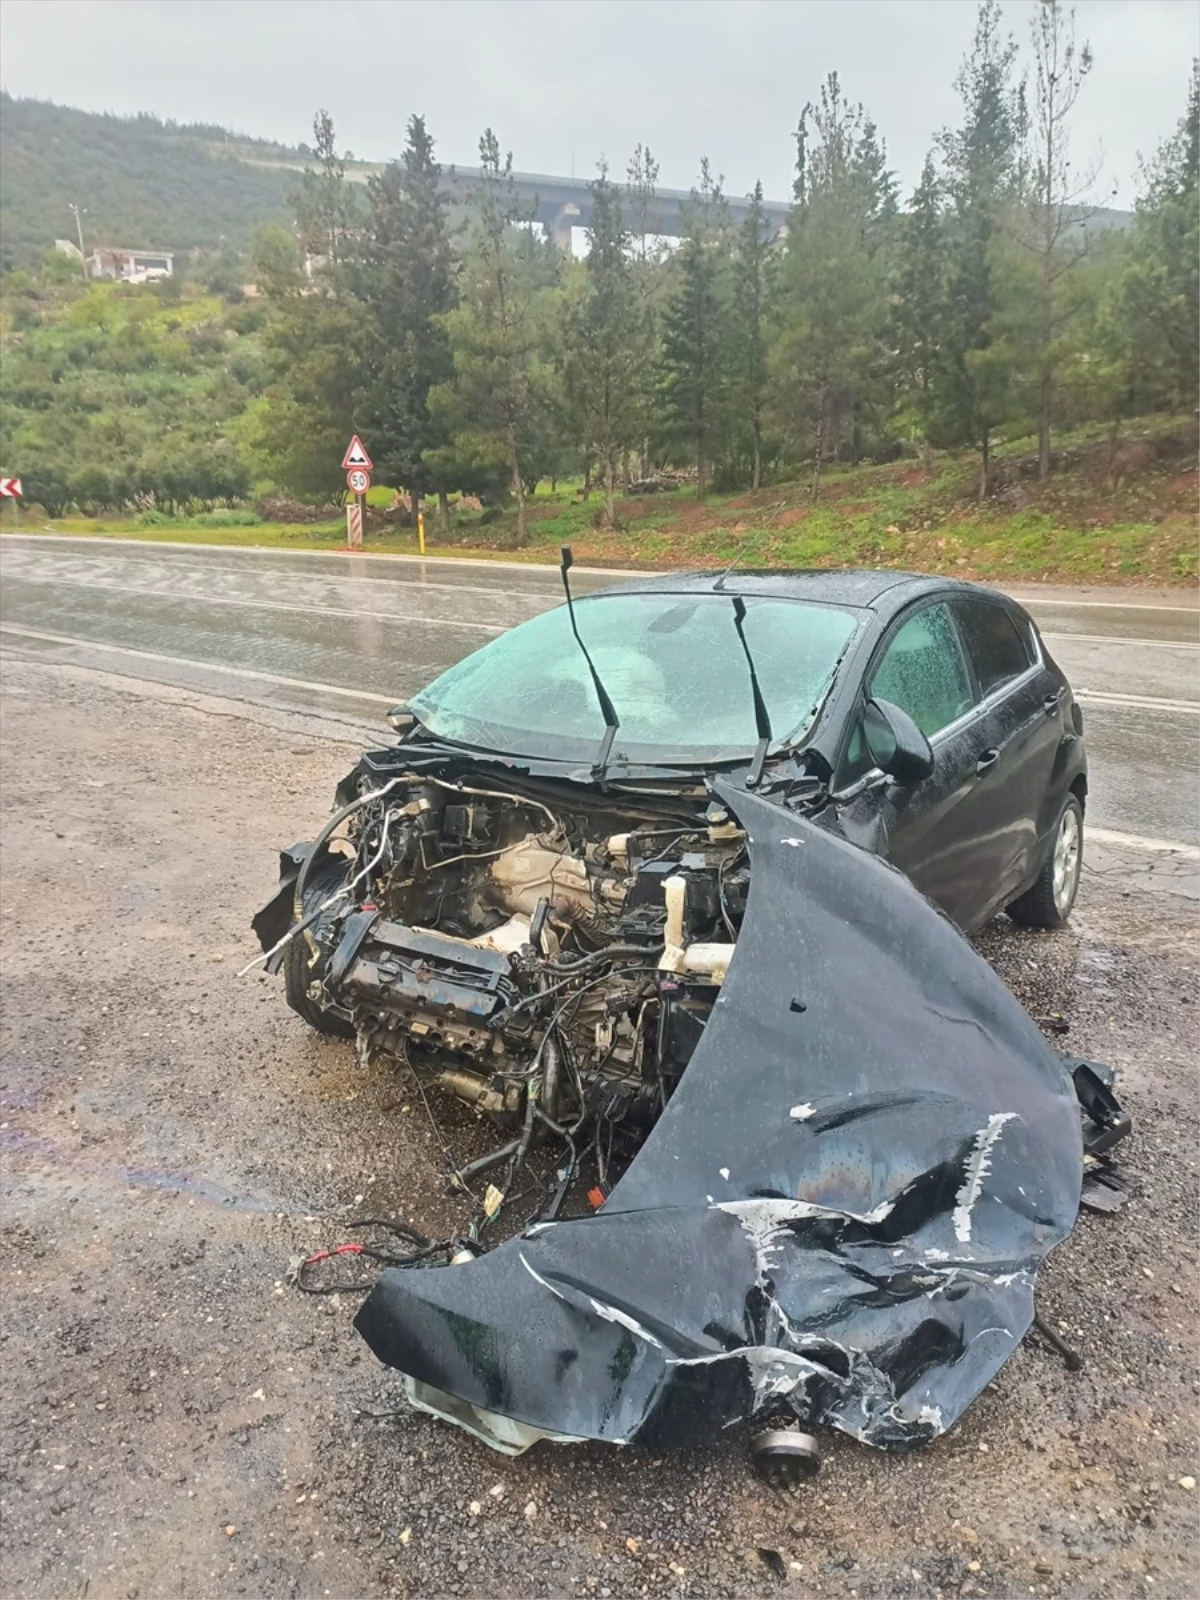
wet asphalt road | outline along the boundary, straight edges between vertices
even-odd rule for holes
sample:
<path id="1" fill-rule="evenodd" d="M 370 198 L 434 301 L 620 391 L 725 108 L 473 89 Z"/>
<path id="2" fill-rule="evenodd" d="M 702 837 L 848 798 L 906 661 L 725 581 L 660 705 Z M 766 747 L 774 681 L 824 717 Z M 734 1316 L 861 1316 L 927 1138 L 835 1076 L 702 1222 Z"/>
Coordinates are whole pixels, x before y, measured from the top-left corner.
<path id="1" fill-rule="evenodd" d="M 457 659 L 562 598 L 555 569 L 493 562 L 293 553 L 11 535 L 0 540 L 0 646 L 9 654 L 60 661 L 295 709 L 318 709 L 365 725 Z M 1200 614 L 1195 593 L 1091 590 L 1021 593 L 1085 707 L 1091 766 L 1090 820 L 1094 838 L 1110 831 L 1194 847 L 1200 842 Z M 579 594 L 620 581 L 620 575 L 576 569 L 572 579 Z"/>

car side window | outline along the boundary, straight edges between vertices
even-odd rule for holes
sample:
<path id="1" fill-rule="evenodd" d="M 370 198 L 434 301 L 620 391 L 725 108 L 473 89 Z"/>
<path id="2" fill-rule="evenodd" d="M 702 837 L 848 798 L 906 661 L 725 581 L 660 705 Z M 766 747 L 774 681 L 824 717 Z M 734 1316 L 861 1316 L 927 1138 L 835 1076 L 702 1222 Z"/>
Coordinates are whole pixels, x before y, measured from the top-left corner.
<path id="1" fill-rule="evenodd" d="M 905 622 L 887 645 L 868 682 L 868 695 L 895 703 L 911 717 L 926 736 L 931 737 L 970 709 L 975 700 L 955 627 L 948 605 L 940 602 L 922 608 Z"/>
<path id="2" fill-rule="evenodd" d="M 956 630 L 947 605 L 942 601 L 924 608 L 908 619 L 891 639 L 867 680 L 865 694 L 889 701 L 905 710 L 929 738 L 972 707 L 974 698 Z M 856 718 L 839 765 L 835 788 L 846 788 L 870 770 L 871 762 L 864 738 L 861 711 Z"/>
<path id="3" fill-rule="evenodd" d="M 997 603 L 982 599 L 968 598 L 955 601 L 955 608 L 964 645 L 973 667 L 980 696 L 985 697 L 1028 670 L 1032 663 L 1029 648 L 1007 610 Z"/>

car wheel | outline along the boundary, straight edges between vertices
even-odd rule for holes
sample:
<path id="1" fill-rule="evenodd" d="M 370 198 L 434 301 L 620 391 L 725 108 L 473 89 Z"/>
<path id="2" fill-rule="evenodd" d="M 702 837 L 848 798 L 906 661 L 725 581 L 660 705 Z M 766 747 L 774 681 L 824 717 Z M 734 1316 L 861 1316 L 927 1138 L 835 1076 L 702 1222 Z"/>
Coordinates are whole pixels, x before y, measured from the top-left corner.
<path id="1" fill-rule="evenodd" d="M 356 1032 L 353 1022 L 319 1003 L 310 990 L 323 973 L 323 962 L 316 968 L 309 968 L 311 951 L 307 938 L 302 934 L 292 938 L 284 949 L 282 966 L 287 1004 L 314 1030 L 332 1037 L 354 1039 Z M 309 912 L 322 902 L 346 875 L 344 866 L 338 866 L 332 872 L 327 869 L 316 874 L 305 895 L 305 911 Z"/>
<path id="2" fill-rule="evenodd" d="M 1050 854 L 1037 879 L 1030 889 L 1008 907 L 1009 915 L 1020 924 L 1051 929 L 1062 926 L 1068 919 L 1076 899 L 1082 865 L 1083 843 L 1083 813 L 1079 800 L 1073 794 L 1067 799 L 1057 825 Z"/>

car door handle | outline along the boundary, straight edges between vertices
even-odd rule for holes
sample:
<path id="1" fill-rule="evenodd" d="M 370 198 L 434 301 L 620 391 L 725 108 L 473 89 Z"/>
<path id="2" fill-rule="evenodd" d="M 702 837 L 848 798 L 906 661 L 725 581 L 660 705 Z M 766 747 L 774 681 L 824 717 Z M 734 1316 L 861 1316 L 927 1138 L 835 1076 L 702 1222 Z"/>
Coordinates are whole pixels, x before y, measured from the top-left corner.
<path id="1" fill-rule="evenodd" d="M 1052 716 L 1056 714 L 1059 708 L 1063 692 L 1061 689 L 1053 694 L 1046 697 L 1043 701 L 1043 709 L 1048 716 Z"/>
<path id="2" fill-rule="evenodd" d="M 984 752 L 977 761 L 976 770 L 977 775 L 981 775 L 987 772 L 999 759 L 1000 751 L 995 747 Z"/>

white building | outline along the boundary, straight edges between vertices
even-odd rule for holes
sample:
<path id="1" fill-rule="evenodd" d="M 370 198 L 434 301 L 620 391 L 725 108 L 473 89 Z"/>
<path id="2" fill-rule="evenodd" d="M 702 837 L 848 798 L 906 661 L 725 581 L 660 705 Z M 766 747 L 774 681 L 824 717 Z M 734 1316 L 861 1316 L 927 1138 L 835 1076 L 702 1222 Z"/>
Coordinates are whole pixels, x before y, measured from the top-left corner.
<path id="1" fill-rule="evenodd" d="M 88 275 L 94 279 L 105 279 L 136 283 L 158 280 L 173 276 L 173 251 L 112 248 L 100 247 L 87 260 Z"/>

